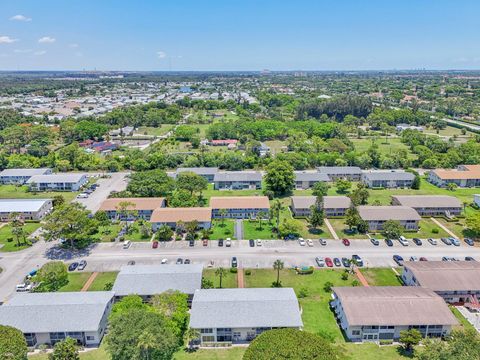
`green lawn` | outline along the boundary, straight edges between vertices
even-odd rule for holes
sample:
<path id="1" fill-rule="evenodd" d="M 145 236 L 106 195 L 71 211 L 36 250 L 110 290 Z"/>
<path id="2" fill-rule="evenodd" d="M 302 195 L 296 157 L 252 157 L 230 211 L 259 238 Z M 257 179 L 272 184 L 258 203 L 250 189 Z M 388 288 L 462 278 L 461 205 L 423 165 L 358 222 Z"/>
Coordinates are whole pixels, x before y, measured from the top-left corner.
<path id="1" fill-rule="evenodd" d="M 190 353 L 188 353 L 182 350 L 177 352 L 174 356 L 173 360 L 241 360 L 245 351 L 246 351 L 246 347 L 234 347 L 226 349 L 203 349 Z"/>
<path id="2" fill-rule="evenodd" d="M 302 230 L 300 234 L 301 237 L 308 238 L 310 238 L 331 237 L 331 235 L 327 228 L 324 224 L 320 227 L 315 229 L 312 229 L 309 225 L 307 220 L 305 219 L 297 219 L 297 221 L 301 224 L 302 228 Z"/>
<path id="3" fill-rule="evenodd" d="M 420 228 L 418 232 L 406 232 L 405 235 L 408 238 L 412 237 L 427 238 L 433 237 L 437 238 L 442 237 L 448 237 L 449 235 L 440 227 L 436 224 L 429 218 L 422 218 L 419 223 Z M 432 232 L 433 229 L 437 229 L 439 233 L 436 233 Z"/>
<path id="4" fill-rule="evenodd" d="M 160 136 L 165 134 L 172 129 L 173 129 L 174 125 L 170 124 L 162 124 L 161 127 L 140 127 L 136 133 L 136 134 L 156 136 Z"/>
<path id="5" fill-rule="evenodd" d="M 28 191 L 28 186 L 3 185 L 0 185 L 0 198 L 9 199 L 16 198 L 21 199 L 26 198 L 43 199 L 48 198 L 52 198 L 57 195 L 62 195 L 65 199 L 68 202 L 74 199 L 78 192 L 40 192 L 34 193 Z"/>
<path id="6" fill-rule="evenodd" d="M 360 268 L 361 272 L 364 276 L 368 283 L 372 286 L 401 286 L 402 284 L 400 280 L 396 274 L 395 274 L 391 268 Z"/>
<path id="7" fill-rule="evenodd" d="M 13 235 L 11 226 L 8 224 L 0 228 L 0 251 L 5 252 L 9 252 L 18 251 L 27 248 L 32 244 L 28 241 L 24 244 L 23 239 L 19 239 L 21 243 L 19 247 L 17 241 Z M 39 223 L 25 223 L 24 228 L 25 233 L 26 231 L 27 237 L 42 225 Z"/>
<path id="8" fill-rule="evenodd" d="M 214 184 L 209 184 L 207 190 L 203 191 L 202 196 L 207 200 L 208 200 L 213 196 L 217 197 L 224 196 L 256 196 L 263 195 L 262 189 L 258 190 L 214 190 L 213 185 Z"/>
<path id="9" fill-rule="evenodd" d="M 84 285 L 91 275 L 93 273 L 89 272 L 72 272 L 68 274 L 68 278 L 69 280 L 68 284 L 59 289 L 60 292 L 71 292 L 80 291 Z"/>
<path id="10" fill-rule="evenodd" d="M 104 345 L 102 343 L 101 347 L 97 349 L 94 349 L 83 352 L 80 353 L 80 360 L 110 360 L 110 357 L 106 350 Z M 40 354 L 36 355 L 32 355 L 28 357 L 28 359 L 33 360 L 48 360 L 48 355 L 46 354 Z"/>
<path id="11" fill-rule="evenodd" d="M 212 222 L 212 226 L 211 230 L 212 232 L 209 236 L 210 239 L 214 240 L 230 238 L 234 239 L 234 220 L 225 219 L 224 222 L 223 227 L 220 220 L 215 220 Z"/>
<path id="12" fill-rule="evenodd" d="M 379 152 L 383 154 L 393 154 L 401 150 L 407 150 L 409 154 L 409 157 L 413 158 L 417 157 L 411 153 L 409 147 L 401 142 L 400 138 L 389 138 L 386 142 L 385 137 L 380 137 L 376 138 L 360 138 L 362 139 L 354 138 L 350 139 L 358 152 L 366 152 L 371 146 L 374 142 L 378 147 Z"/>
<path id="13" fill-rule="evenodd" d="M 351 343 L 347 343 L 343 345 L 347 353 L 351 359 L 360 360 L 396 360 L 411 359 L 408 357 L 401 355 L 399 351 L 399 347 L 395 345 L 387 346 L 380 346 L 376 344 L 372 343 L 357 344 Z"/>
<path id="14" fill-rule="evenodd" d="M 274 239 L 278 237 L 276 233 L 274 233 L 272 229 L 272 224 L 265 220 L 262 221 L 261 229 L 258 220 L 244 220 L 243 223 L 244 239 Z"/>
<path id="15" fill-rule="evenodd" d="M 129 229 L 128 234 L 125 235 L 125 240 L 129 240 L 133 242 L 150 241 L 152 235 L 144 236 L 140 225 L 138 222 L 134 222 L 133 224 L 129 226 Z M 144 226 L 151 227 L 150 223 L 146 222 Z"/>
<path id="16" fill-rule="evenodd" d="M 348 232 L 348 226 L 345 225 L 344 220 L 345 219 L 334 219 L 330 218 L 329 221 L 335 230 L 337 234 L 340 238 L 359 239 L 369 239 L 367 238 L 366 234 L 356 233 L 358 232 L 352 233 Z"/>
<path id="17" fill-rule="evenodd" d="M 89 291 L 104 291 L 105 289 L 105 285 L 108 283 L 113 283 L 115 280 L 118 274 L 118 272 L 101 272 L 103 273 L 98 273 L 98 274 L 88 290 Z"/>
<path id="18" fill-rule="evenodd" d="M 237 274 L 235 273 L 231 273 L 228 268 L 227 270 L 227 274 L 223 276 L 222 281 L 222 288 L 236 288 L 237 286 Z M 215 288 L 219 288 L 219 276 L 216 275 L 215 272 L 216 269 L 204 269 L 203 273 L 203 277 L 213 282 Z"/>
<path id="19" fill-rule="evenodd" d="M 109 242 L 113 241 L 118 234 L 122 227 L 122 225 L 118 223 L 113 223 L 107 226 L 100 226 L 99 229 L 98 233 L 92 236 L 95 240 L 103 242 Z"/>

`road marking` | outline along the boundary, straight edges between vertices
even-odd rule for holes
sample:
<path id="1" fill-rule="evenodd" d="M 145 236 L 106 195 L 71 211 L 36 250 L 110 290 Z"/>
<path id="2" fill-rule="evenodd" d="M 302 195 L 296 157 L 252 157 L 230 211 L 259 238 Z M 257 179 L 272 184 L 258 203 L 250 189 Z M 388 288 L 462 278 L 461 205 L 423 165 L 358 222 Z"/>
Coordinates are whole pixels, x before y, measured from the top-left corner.
<path id="1" fill-rule="evenodd" d="M 339 238 L 335 231 L 333 227 L 327 218 L 325 218 L 324 221 L 328 229 L 335 240 L 339 240 Z"/>
<path id="2" fill-rule="evenodd" d="M 446 227 L 436 219 L 432 217 L 430 219 L 437 225 L 441 228 L 451 236 L 455 238 L 457 238 L 457 235 L 455 234 Z"/>
<path id="3" fill-rule="evenodd" d="M 392 267 L 393 268 L 391 268 L 394 273 L 398 276 L 400 276 L 400 275 L 396 269 Z"/>
<path id="4" fill-rule="evenodd" d="M 88 290 L 97 276 L 98 274 L 98 272 L 93 272 L 95 273 L 92 273 L 88 280 L 86 282 L 83 286 L 81 290 L 81 292 L 85 292 L 88 291 Z"/>

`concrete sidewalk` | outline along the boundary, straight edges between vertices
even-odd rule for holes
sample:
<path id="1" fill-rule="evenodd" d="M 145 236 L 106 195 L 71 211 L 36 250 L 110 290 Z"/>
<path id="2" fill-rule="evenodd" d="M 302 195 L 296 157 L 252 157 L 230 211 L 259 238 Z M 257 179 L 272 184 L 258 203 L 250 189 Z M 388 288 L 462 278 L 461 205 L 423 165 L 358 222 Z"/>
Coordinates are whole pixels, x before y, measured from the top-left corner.
<path id="1" fill-rule="evenodd" d="M 438 226 L 441 228 L 451 236 L 455 238 L 458 236 L 451 231 L 445 226 L 436 219 L 432 217 L 430 219 Z"/>
<path id="2" fill-rule="evenodd" d="M 325 218 L 324 221 L 328 229 L 332 236 L 335 240 L 339 240 L 339 238 L 335 231 L 333 227 L 327 218 Z"/>

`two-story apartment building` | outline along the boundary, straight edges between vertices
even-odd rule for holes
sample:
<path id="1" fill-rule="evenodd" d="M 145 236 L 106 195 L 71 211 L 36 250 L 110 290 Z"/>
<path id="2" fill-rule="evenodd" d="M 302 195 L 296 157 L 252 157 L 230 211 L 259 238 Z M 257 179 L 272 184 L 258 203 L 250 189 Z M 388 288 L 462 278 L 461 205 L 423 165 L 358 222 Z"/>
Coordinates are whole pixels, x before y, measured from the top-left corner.
<path id="1" fill-rule="evenodd" d="M 417 231 L 421 217 L 413 208 L 405 206 L 366 206 L 357 206 L 360 218 L 368 223 L 369 231 L 381 231 L 385 222 L 389 220 L 397 220 L 407 231 Z"/>
<path id="2" fill-rule="evenodd" d="M 52 200 L 50 199 L 0 199 L 0 221 L 5 222 L 9 221 L 11 214 L 15 213 L 19 215 L 21 219 L 26 220 L 40 220 L 50 213 L 53 207 Z"/>
<path id="3" fill-rule="evenodd" d="M 88 181 L 86 174 L 82 173 L 56 173 L 58 174 L 42 175 L 35 175 L 31 177 L 27 182 L 31 190 L 38 191 L 79 191 L 81 187 L 87 183 Z"/>
<path id="4" fill-rule="evenodd" d="M 248 343 L 263 332 L 275 328 L 292 328 L 301 329 L 303 325 L 298 300 L 292 288 L 237 288 L 233 289 L 202 289 L 196 290 L 193 299 L 190 317 L 190 328 L 197 329 L 200 333 L 200 341 L 203 346 L 212 343 Z"/>
<path id="5" fill-rule="evenodd" d="M 362 171 L 359 167 L 353 166 L 324 166 L 316 168 L 321 174 L 326 174 L 332 182 L 340 179 L 344 179 L 352 181 L 360 181 L 362 173 Z"/>
<path id="6" fill-rule="evenodd" d="M 397 170 L 388 171 L 384 170 L 369 170 L 364 172 L 363 170 L 361 180 L 367 187 L 372 188 L 410 188 L 414 180 L 415 176 L 413 173 Z"/>
<path id="7" fill-rule="evenodd" d="M 265 218 L 268 217 L 270 209 L 270 204 L 267 196 L 239 196 L 237 197 L 210 197 L 210 206 L 212 209 L 212 218 L 216 219 L 221 218 L 244 219 L 253 219 L 257 218 L 259 213 L 263 213 Z"/>
<path id="8" fill-rule="evenodd" d="M 26 183 L 32 176 L 37 175 L 47 175 L 52 173 L 52 170 L 49 168 L 13 168 L 11 169 L 6 169 L 0 172 L 0 184 L 5 184 L 22 185 Z"/>
<path id="9" fill-rule="evenodd" d="M 458 321 L 440 296 L 428 289 L 396 286 L 380 287 L 334 287 L 331 304 L 341 328 L 350 341 L 361 342 L 377 342 L 381 340 L 393 340 L 397 341 L 400 337 L 400 332 L 404 330 L 415 329 L 419 330 L 423 337 L 441 337 L 449 334 L 453 326 L 458 325 Z"/>
<path id="10" fill-rule="evenodd" d="M 155 209 L 165 207 L 165 199 L 160 197 L 153 198 L 109 198 L 103 201 L 99 210 L 106 212 L 110 220 L 119 220 L 123 221 L 128 220 L 132 221 L 138 218 L 146 220 L 150 220 L 152 214 Z M 127 203 L 129 204 L 126 208 L 125 212 L 122 211 L 122 206 Z"/>
<path id="11" fill-rule="evenodd" d="M 327 174 L 321 173 L 317 171 L 295 171 L 295 190 L 304 190 L 312 188 L 316 183 L 321 182 L 329 182 L 330 180 Z"/>
<path id="12" fill-rule="evenodd" d="M 349 197 L 345 196 L 323 196 L 323 205 L 324 215 L 327 217 L 334 217 L 345 216 L 346 211 L 351 205 L 351 201 Z M 311 212 L 311 208 L 316 202 L 316 196 L 291 196 L 291 209 L 294 216 L 299 217 L 305 217 L 310 216 Z"/>
<path id="13" fill-rule="evenodd" d="M 450 183 L 456 184 L 459 187 L 476 187 L 480 186 L 480 165 L 461 165 L 454 169 L 449 170 L 445 169 L 437 169 L 429 171 L 428 176 L 428 181 L 435 185 L 439 187 L 446 187 Z"/>
<path id="14" fill-rule="evenodd" d="M 408 206 L 414 209 L 422 216 L 441 216 L 460 215 L 462 211 L 462 204 L 455 196 L 439 195 L 392 195 L 392 205 Z"/>
<path id="15" fill-rule="evenodd" d="M 261 189 L 262 185 L 262 173 L 255 171 L 230 171 L 226 172 L 219 172 L 215 174 L 214 179 L 214 186 L 215 190 L 244 190 L 248 189 L 252 190 L 257 190 Z"/>
<path id="16" fill-rule="evenodd" d="M 209 183 L 213 183 L 215 175 L 218 171 L 218 167 L 187 167 L 189 168 L 184 167 L 182 168 L 178 168 L 176 171 L 176 176 L 181 173 L 184 172 L 192 172 L 196 174 L 205 178 Z"/>
<path id="17" fill-rule="evenodd" d="M 205 207 L 191 207 L 189 208 L 156 208 L 151 215 L 150 221 L 152 224 L 152 230 L 157 231 L 162 225 L 167 225 L 172 228 L 175 228 L 179 222 L 186 223 L 197 221 L 198 225 L 198 228 L 205 229 L 209 229 L 211 226 L 212 209 Z"/>

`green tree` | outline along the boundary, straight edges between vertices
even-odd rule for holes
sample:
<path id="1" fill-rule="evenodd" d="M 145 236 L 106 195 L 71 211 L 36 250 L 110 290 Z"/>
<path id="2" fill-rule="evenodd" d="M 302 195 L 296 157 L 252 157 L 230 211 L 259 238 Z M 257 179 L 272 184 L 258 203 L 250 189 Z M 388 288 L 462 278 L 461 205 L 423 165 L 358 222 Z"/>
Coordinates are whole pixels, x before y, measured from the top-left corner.
<path id="1" fill-rule="evenodd" d="M 361 219 L 358 212 L 358 210 L 354 207 L 353 206 L 346 210 L 345 219 L 345 224 L 350 228 L 348 229 L 352 230 L 352 228 L 357 226 L 361 220 Z"/>
<path id="2" fill-rule="evenodd" d="M 135 210 L 135 205 L 133 202 L 129 201 L 122 201 L 116 206 L 116 210 L 119 221 L 123 219 L 125 225 L 125 229 L 127 234 L 129 233 L 129 227 L 128 227 L 130 219 L 135 217 L 138 215 L 138 211 Z"/>
<path id="3" fill-rule="evenodd" d="M 132 196 L 143 197 L 166 197 L 175 189 L 175 181 L 167 175 L 165 171 L 156 169 L 154 170 L 142 171 L 133 173 L 130 177 L 130 180 L 127 186 L 127 190 Z"/>
<path id="4" fill-rule="evenodd" d="M 279 230 L 279 235 L 283 237 L 291 235 L 296 236 L 300 234 L 302 228 L 300 223 L 297 220 L 293 219 L 284 219 L 280 225 Z"/>
<path id="5" fill-rule="evenodd" d="M 201 194 L 202 191 L 207 189 L 208 185 L 207 180 L 203 177 L 195 173 L 191 172 L 182 172 L 177 175 L 176 181 L 176 185 L 177 189 L 185 190 L 189 192 L 191 197 L 195 193 Z"/>
<path id="6" fill-rule="evenodd" d="M 310 206 L 310 214 L 307 219 L 308 222 L 313 229 L 315 229 L 319 227 L 323 224 L 324 218 L 324 213 L 322 209 L 315 205 Z"/>
<path id="7" fill-rule="evenodd" d="M 332 282 L 329 281 L 325 283 L 323 289 L 325 292 L 329 293 L 331 292 L 334 285 Z"/>
<path id="8" fill-rule="evenodd" d="M 173 234 L 173 230 L 167 225 L 163 225 L 157 230 L 156 234 L 156 238 L 160 241 L 170 241 L 172 238 Z"/>
<path id="9" fill-rule="evenodd" d="M 192 348 L 193 344 L 194 341 L 200 338 L 201 335 L 198 329 L 189 328 L 185 331 L 184 336 L 184 341 L 187 348 L 187 350 L 190 350 Z"/>
<path id="10" fill-rule="evenodd" d="M 289 193 L 292 189 L 295 183 L 295 179 L 294 170 L 292 166 L 288 162 L 279 160 L 274 160 L 267 166 L 266 171 L 264 178 L 266 184 L 267 190 L 273 191 L 275 195 L 283 195 Z"/>
<path id="11" fill-rule="evenodd" d="M 414 179 L 412 183 L 411 188 L 415 190 L 419 190 L 421 185 L 421 178 L 419 174 L 417 173 L 416 172 Z"/>
<path id="12" fill-rule="evenodd" d="M 404 347 L 405 351 L 409 352 L 410 354 L 413 350 L 413 347 L 419 344 L 422 339 L 422 336 L 420 332 L 416 329 L 412 329 L 408 330 L 404 330 L 400 332 L 400 336 L 399 341 Z"/>
<path id="13" fill-rule="evenodd" d="M 193 195 L 191 195 L 189 191 L 180 189 L 174 191 L 169 201 L 169 206 L 174 207 L 193 207 L 197 206 L 199 202 L 197 197 Z"/>
<path id="14" fill-rule="evenodd" d="M 278 231 L 280 223 L 280 219 L 281 211 L 282 211 L 284 207 L 280 200 L 279 199 L 275 199 L 277 200 L 274 200 L 272 205 L 271 208 L 271 213 L 273 218 L 275 218 L 276 222 L 276 230 Z"/>
<path id="15" fill-rule="evenodd" d="M 24 223 L 22 219 L 21 214 L 17 212 L 12 212 L 9 216 L 10 223 L 12 235 L 16 238 L 18 248 L 19 246 L 20 248 L 21 244 L 20 239 L 24 239 L 23 240 L 25 244 L 25 240 L 26 234 L 24 228 Z"/>
<path id="16" fill-rule="evenodd" d="M 69 337 L 67 337 L 62 341 L 58 342 L 54 345 L 53 352 L 48 356 L 49 360 L 78 360 L 80 359 L 79 355 L 77 341 Z"/>
<path id="17" fill-rule="evenodd" d="M 273 269 L 277 272 L 277 276 L 276 280 L 273 284 L 274 287 L 281 287 L 280 276 L 280 272 L 284 267 L 284 262 L 279 259 L 278 259 L 274 261 L 273 265 Z"/>
<path id="18" fill-rule="evenodd" d="M 383 232 L 387 238 L 391 238 L 398 239 L 402 234 L 404 229 L 403 228 L 399 221 L 393 220 L 388 220 L 384 223 L 383 228 Z"/>
<path id="19" fill-rule="evenodd" d="M 314 184 L 312 191 L 312 195 L 317 197 L 320 196 L 326 196 L 328 195 L 328 191 L 330 187 L 328 183 L 326 182 L 318 182 Z"/>
<path id="20" fill-rule="evenodd" d="M 202 277 L 201 286 L 202 289 L 210 289 L 214 288 L 214 286 L 213 281 L 204 277 Z"/>
<path id="21" fill-rule="evenodd" d="M 263 229 L 262 224 L 263 226 L 263 219 L 266 218 L 267 214 L 267 213 L 263 211 L 259 211 L 257 214 L 257 220 L 259 224 L 259 230 L 261 230 Z"/>
<path id="22" fill-rule="evenodd" d="M 447 183 L 447 190 L 451 191 L 455 191 L 457 189 L 458 185 L 454 183 Z"/>
<path id="23" fill-rule="evenodd" d="M 218 276 L 219 276 L 219 288 L 222 288 L 222 281 L 224 276 L 227 276 L 228 273 L 227 270 L 222 267 L 220 267 L 215 270 L 215 275 Z"/>
<path id="24" fill-rule="evenodd" d="M 151 357 L 154 350 L 158 350 L 158 346 L 155 335 L 151 332 L 146 330 L 142 332 L 138 338 L 137 343 L 137 347 L 140 351 L 140 355 L 139 359 L 143 359 L 147 360 L 154 359 Z"/>
<path id="25" fill-rule="evenodd" d="M 24 336 L 22 332 L 14 327 L 8 326 L 0 325 L 0 359 L 11 360 L 27 360 L 27 356 L 28 350 L 26 341 Z"/>
<path id="26" fill-rule="evenodd" d="M 416 351 L 416 359 L 421 360 L 449 360 L 453 359 L 458 360 L 480 359 L 480 335 L 473 329 L 467 329 L 465 330 L 454 330 L 446 340 L 446 341 L 439 339 L 427 339 L 423 342 L 423 346 Z"/>
<path id="27" fill-rule="evenodd" d="M 341 179 L 337 179 L 337 180 L 335 183 L 336 188 L 338 193 L 347 193 L 350 189 L 352 185 L 352 184 L 349 180 L 343 179 L 339 178 Z"/>
<path id="28" fill-rule="evenodd" d="M 364 205 L 368 204 L 369 192 L 364 183 L 358 183 L 354 191 L 350 194 L 350 198 L 354 206 Z"/>
<path id="29" fill-rule="evenodd" d="M 153 296 L 150 302 L 154 310 L 172 321 L 172 326 L 170 326 L 179 339 L 187 327 L 188 316 L 188 295 L 185 294 L 178 291 L 167 291 Z"/>
<path id="30" fill-rule="evenodd" d="M 69 283 L 68 276 L 67 266 L 61 261 L 51 261 L 43 265 L 38 271 L 36 275 L 35 280 L 39 285 L 35 289 L 36 292 L 49 292 L 58 291 L 62 287 Z"/>
<path id="31" fill-rule="evenodd" d="M 149 306 L 143 302 L 143 300 L 140 296 L 136 295 L 129 295 L 124 297 L 113 305 L 112 310 L 109 316 L 109 321 L 117 317 L 121 317 L 125 314 L 132 310 L 136 309 L 145 310 L 150 310 Z"/>
<path id="32" fill-rule="evenodd" d="M 56 207 L 64 204 L 65 202 L 65 198 L 61 195 L 55 195 L 54 197 L 53 195 L 52 203 L 54 207 Z"/>
<path id="33" fill-rule="evenodd" d="M 219 214 L 221 219 L 221 227 L 224 227 L 225 225 L 225 219 L 227 215 L 228 214 L 227 209 L 222 208 L 222 209 L 219 210 Z"/>

